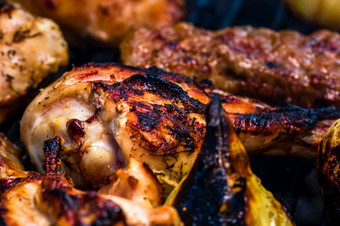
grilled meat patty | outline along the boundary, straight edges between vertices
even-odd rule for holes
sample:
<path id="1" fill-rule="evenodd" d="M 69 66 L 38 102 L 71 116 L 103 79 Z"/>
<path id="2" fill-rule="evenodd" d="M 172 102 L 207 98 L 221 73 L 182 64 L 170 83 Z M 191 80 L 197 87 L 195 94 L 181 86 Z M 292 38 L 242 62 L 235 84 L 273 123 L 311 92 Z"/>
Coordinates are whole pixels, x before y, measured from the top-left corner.
<path id="1" fill-rule="evenodd" d="M 214 32 L 195 27 L 187 23 L 180 23 L 173 26 L 159 29 L 149 29 L 143 28 L 135 29 L 124 41 L 120 46 L 123 63 L 128 65 L 145 67 L 155 66 L 173 72 L 183 74 L 190 77 L 196 76 L 199 80 L 206 78 L 212 80 L 214 84 L 234 94 L 243 95 L 261 100 L 270 104 L 280 105 L 289 103 L 305 107 L 340 106 L 340 34 L 324 30 L 306 36 L 294 31 L 282 31 L 278 32 L 263 28 L 241 27 L 233 27 Z"/>
<path id="2" fill-rule="evenodd" d="M 170 25 L 178 21 L 183 17 L 184 5 L 183 0 L 92 0 L 29 0 L 10 0 L 22 4 L 23 7 L 34 14 L 49 17 L 56 21 L 65 31 L 74 35 L 81 36 L 94 39 L 108 46 L 118 46 L 119 42 L 123 39 L 128 31 L 134 26 L 146 26 L 152 28 L 158 28 L 166 25 Z M 80 42 L 77 38 L 75 41 Z"/>
<path id="3" fill-rule="evenodd" d="M 57 72 L 60 66 L 68 65 L 68 50 L 67 45 L 59 29 L 58 25 L 48 19 L 33 16 L 29 13 L 4 2 L 0 2 L 0 123 L 4 121 L 12 113 L 18 110 L 20 104 L 20 100 L 27 94 L 29 90 L 35 87 L 46 77 L 51 73 Z"/>
<path id="4" fill-rule="evenodd" d="M 141 162 L 145 162 L 158 177 L 161 182 L 174 187 L 190 170 L 198 150 L 200 150 L 205 134 L 206 121 L 204 112 L 212 97 L 219 97 L 227 115 L 231 120 L 234 128 L 248 152 L 282 155 L 291 155 L 315 158 L 317 145 L 330 125 L 340 114 L 339 109 L 329 108 L 317 110 L 307 110 L 292 106 L 281 108 L 274 108 L 252 99 L 235 96 L 215 87 L 207 81 L 199 83 L 179 74 L 173 74 L 157 69 L 143 69 L 111 64 L 99 65 L 90 64 L 80 67 L 76 67 L 41 92 L 27 108 L 21 122 L 21 137 L 36 167 L 42 172 L 42 162 L 44 162 L 43 141 L 60 135 L 65 141 L 65 166 L 78 186 L 96 185 L 107 176 L 111 175 L 118 169 L 128 164 L 130 156 Z"/>

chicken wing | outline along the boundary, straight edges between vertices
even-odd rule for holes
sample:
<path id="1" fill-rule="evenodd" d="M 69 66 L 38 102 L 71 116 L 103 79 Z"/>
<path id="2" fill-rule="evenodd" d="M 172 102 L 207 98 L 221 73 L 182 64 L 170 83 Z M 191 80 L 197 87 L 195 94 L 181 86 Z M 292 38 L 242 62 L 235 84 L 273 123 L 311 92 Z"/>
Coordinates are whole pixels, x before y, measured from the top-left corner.
<path id="1" fill-rule="evenodd" d="M 206 81 L 199 83 L 183 76 L 156 69 L 142 69 L 111 64 L 99 65 L 90 64 L 80 67 L 76 67 L 40 93 L 26 110 L 21 122 L 21 137 L 35 165 L 42 172 L 41 166 L 45 158 L 42 151 L 44 139 L 60 136 L 65 140 L 64 157 L 65 167 L 78 186 L 96 185 L 119 169 L 127 165 L 130 157 L 147 164 L 162 183 L 173 187 L 189 172 L 204 139 L 206 123 L 204 111 L 211 98 L 217 96 L 221 98 L 222 104 L 236 131 L 248 152 L 261 152 L 282 155 L 291 155 L 315 158 L 317 145 L 334 119 L 340 116 L 339 109 L 307 110 L 292 106 L 284 108 L 273 108 L 252 99 L 234 96 L 219 89 Z"/>
<path id="2" fill-rule="evenodd" d="M 117 46 L 132 26 L 147 26 L 151 28 L 158 28 L 166 25 L 170 25 L 179 20 L 183 17 L 184 4 L 182 0 L 92 0 L 29 0 L 12 0 L 12 2 L 17 2 L 32 13 L 52 18 L 59 24 L 69 32 L 74 34 L 92 38 L 109 46 Z"/>
<path id="3" fill-rule="evenodd" d="M 333 105 L 340 108 L 340 34 L 324 30 L 305 36 L 293 31 L 284 31 L 276 32 L 265 28 L 237 27 L 228 28 L 215 32 L 204 30 L 185 23 L 180 23 L 174 26 L 157 29 L 149 29 L 143 28 L 137 29 L 126 38 L 120 46 L 123 63 L 129 65 L 143 67 L 155 66 L 172 72 L 186 75 L 191 77 L 196 76 L 199 80 L 206 78 L 212 80 L 214 84 L 234 94 L 247 96 L 258 99 L 270 104 L 280 105 L 288 103 L 306 107 L 321 107 Z"/>
<path id="4" fill-rule="evenodd" d="M 21 9 L 6 3 L 1 2 L 0 5 L 0 93 L 0 123 L 4 121 L 12 112 L 17 111 L 20 101 L 30 89 L 35 87 L 46 77 L 51 73 L 57 72 L 60 66 L 68 64 L 68 52 L 67 45 L 57 25 L 51 20 L 33 16 L 27 12 Z"/>

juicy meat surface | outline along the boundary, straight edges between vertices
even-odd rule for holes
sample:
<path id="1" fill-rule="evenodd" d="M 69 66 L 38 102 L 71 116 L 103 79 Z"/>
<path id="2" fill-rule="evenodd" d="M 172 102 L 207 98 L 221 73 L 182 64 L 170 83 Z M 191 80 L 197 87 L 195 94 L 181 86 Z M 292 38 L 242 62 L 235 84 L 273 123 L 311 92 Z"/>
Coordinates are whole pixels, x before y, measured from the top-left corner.
<path id="1" fill-rule="evenodd" d="M 58 27 L 55 23 L 48 19 L 33 16 L 29 13 L 21 9 L 6 3 L 1 2 L 0 5 L 0 123 L 4 121 L 9 114 L 17 110 L 21 99 L 31 89 L 35 87 L 46 77 L 51 73 L 57 72 L 60 66 L 67 65 L 68 61 L 68 50 L 67 45 Z"/>
<path id="2" fill-rule="evenodd" d="M 315 158 L 317 145 L 334 119 L 340 116 L 339 110 L 332 108 L 308 110 L 292 106 L 281 108 L 274 108 L 252 99 L 235 96 L 215 87 L 207 81 L 199 83 L 179 74 L 173 74 L 157 69 L 143 69 L 111 64 L 96 65 L 88 64 L 66 73 L 58 80 L 45 89 L 34 99 L 26 110 L 21 122 L 21 137 L 36 167 L 41 171 L 45 157 L 42 151 L 44 140 L 60 135 L 65 141 L 65 168 L 71 175 L 78 186 L 98 185 L 100 181 L 128 164 L 130 157 L 147 164 L 162 183 L 174 186 L 190 171 L 197 152 L 201 148 L 205 134 L 205 109 L 211 98 L 218 96 L 227 115 L 231 120 L 234 128 L 248 152 L 281 155 L 289 155 Z"/>
<path id="3" fill-rule="evenodd" d="M 324 30 L 318 31 L 310 35 L 306 36 L 294 31 L 282 31 L 278 32 L 263 28 L 243 27 L 236 27 L 228 28 L 214 32 L 198 28 L 186 23 L 180 23 L 173 26 L 156 29 L 139 28 L 134 30 L 123 42 L 120 47 L 122 54 L 123 63 L 129 65 L 143 67 L 155 66 L 175 73 L 179 73 L 191 77 L 196 76 L 199 80 L 206 78 L 212 80 L 214 84 L 234 94 L 247 96 L 258 99 L 273 105 L 294 104 L 304 107 L 340 106 L 340 34 Z"/>
<path id="4" fill-rule="evenodd" d="M 66 178 L 61 170 L 62 165 L 61 158 L 63 140 L 59 137 L 47 140 L 44 146 L 44 151 L 46 158 L 44 167 L 45 171 L 44 175 L 35 172 L 25 171 L 18 158 L 18 150 L 1 134 L 0 141 L 6 142 L 6 146 L 0 146 L 0 157 L 13 155 L 11 158 L 6 158 L 6 161 L 0 158 L 0 170 L 16 165 L 16 169 L 11 168 L 14 173 L 5 176 L 1 175 L 0 182 L 0 225 L 37 225 L 42 226 L 47 225 L 65 225 L 69 226 L 84 225 L 181 225 L 180 219 L 175 209 L 168 206 L 161 206 L 153 209 L 144 207 L 131 200 L 115 195 L 107 195 L 99 194 L 95 191 L 82 191 L 74 188 L 73 183 Z"/>
<path id="5" fill-rule="evenodd" d="M 10 0 L 13 2 L 17 2 L 32 13 L 52 18 L 54 20 L 69 32 L 79 36 L 91 37 L 91 38 L 101 42 L 106 45 L 111 46 L 117 46 L 121 40 L 125 37 L 126 33 L 134 26 L 146 26 L 152 28 L 158 28 L 166 25 L 170 25 L 178 21 L 183 17 L 184 5 L 183 0 L 92 0 L 29 0 Z"/>
<path id="6" fill-rule="evenodd" d="M 5 179 L 24 177 L 26 177 L 30 175 L 34 175 L 34 173 L 32 174 L 24 171 L 24 168 L 20 160 L 22 154 L 22 150 L 17 146 L 9 141 L 7 137 L 4 134 L 0 133 L 0 180 Z M 1 186 L 0 184 L 0 188 L 1 190 Z"/>

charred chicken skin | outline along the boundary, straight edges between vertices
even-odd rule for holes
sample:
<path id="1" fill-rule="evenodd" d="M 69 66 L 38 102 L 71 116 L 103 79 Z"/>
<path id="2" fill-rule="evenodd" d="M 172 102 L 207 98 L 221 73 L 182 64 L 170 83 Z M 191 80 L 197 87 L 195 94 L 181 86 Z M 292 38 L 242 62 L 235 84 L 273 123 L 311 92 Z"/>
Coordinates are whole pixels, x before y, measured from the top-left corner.
<path id="1" fill-rule="evenodd" d="M 206 121 L 204 112 L 212 97 L 220 97 L 223 108 L 248 152 L 262 152 L 270 154 L 301 156 L 315 158 L 317 145 L 333 120 L 330 119 L 339 117 L 339 110 L 330 108 L 315 110 L 307 110 L 292 106 L 284 108 L 274 108 L 251 99 L 234 96 L 215 87 L 207 81 L 199 83 L 183 76 L 156 69 L 142 69 L 112 64 L 100 65 L 88 64 L 66 73 L 59 79 L 41 92 L 25 111 L 21 124 L 21 137 L 36 167 L 42 172 L 42 167 L 45 157 L 42 151 L 44 140 L 59 136 L 65 140 L 64 151 L 64 167 L 79 187 L 96 186 L 105 178 L 112 175 L 119 169 L 128 165 L 130 157 L 146 164 L 162 183 L 166 194 L 188 174 L 201 147 L 205 136 Z"/>
<path id="2" fill-rule="evenodd" d="M 159 28 L 166 25 L 170 25 L 178 21 L 183 17 L 184 5 L 183 0 L 92 0 L 28 0 L 12 0 L 10 1 L 20 3 L 26 9 L 34 14 L 49 17 L 56 21 L 63 28 L 69 33 L 86 37 L 90 37 L 109 46 L 117 46 L 132 26 L 146 26 L 152 28 Z"/>
<path id="3" fill-rule="evenodd" d="M 17 156 L 17 148 L 13 149 L 13 145 L 6 140 L 6 145 L 0 147 L 2 157 L 0 160 L 0 170 L 10 168 L 16 164 L 15 175 L 2 176 L 0 180 L 0 225 L 68 225 L 72 226 L 81 225 L 181 225 L 180 219 L 175 209 L 168 206 L 160 206 L 154 209 L 141 206 L 137 203 L 122 197 L 110 195 L 111 196 L 98 194 L 94 191 L 81 191 L 74 188 L 72 181 L 66 178 L 61 170 L 62 165 L 61 160 L 63 140 L 59 137 L 47 140 L 44 144 L 44 152 L 46 157 L 46 161 L 44 167 L 46 174 L 42 175 L 35 172 L 24 171 Z M 4 156 L 12 156 L 13 156 L 4 160 Z M 6 139 L 1 137 L 2 140 Z"/>
<path id="4" fill-rule="evenodd" d="M 293 104 L 303 107 L 323 107 L 333 105 L 340 108 L 340 66 L 339 62 L 340 56 L 340 35 L 326 30 L 318 31 L 308 36 L 292 31 L 282 31 L 278 32 L 263 28 L 241 27 L 233 27 L 214 32 L 195 27 L 186 23 L 180 23 L 173 26 L 156 29 L 139 28 L 134 30 L 121 44 L 122 59 L 124 64 L 129 65 L 143 67 L 155 66 L 171 72 L 178 73 L 191 77 L 196 76 L 199 80 L 207 78 L 213 81 L 216 86 L 220 87 L 233 94 L 247 96 L 258 99 L 267 103 L 276 105 Z"/>
<path id="5" fill-rule="evenodd" d="M 46 77 L 51 73 L 57 72 L 60 66 L 68 64 L 68 52 L 67 45 L 58 27 L 55 23 L 48 19 L 33 16 L 27 12 L 21 9 L 1 1 L 0 4 L 0 92 L 0 123 L 4 121 L 12 112 L 17 111 L 18 103 L 29 90 L 35 87 Z"/>

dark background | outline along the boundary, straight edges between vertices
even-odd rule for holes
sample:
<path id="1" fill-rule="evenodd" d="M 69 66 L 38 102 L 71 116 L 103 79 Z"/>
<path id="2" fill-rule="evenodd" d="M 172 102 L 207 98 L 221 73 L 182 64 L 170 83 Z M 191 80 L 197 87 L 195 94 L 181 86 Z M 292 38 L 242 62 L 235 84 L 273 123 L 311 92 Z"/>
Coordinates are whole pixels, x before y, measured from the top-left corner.
<path id="1" fill-rule="evenodd" d="M 302 226 L 307 225 L 327 225 L 325 216 L 315 169 L 315 162 L 302 159 L 280 157 L 260 156 L 250 156 L 252 169 L 261 179 L 264 187 L 271 191 L 274 195 L 285 207 L 297 224 Z M 188 13 L 186 19 L 197 26 L 214 30 L 230 26 L 243 25 L 249 25 L 257 27 L 265 27 L 277 30 L 289 29 L 299 31 L 306 34 L 313 32 L 317 27 L 293 15 L 284 4 L 283 0 L 186 0 Z M 62 75 L 64 71 L 72 69 L 72 65 L 78 66 L 90 62 L 115 62 L 119 61 L 119 54 L 118 50 L 101 49 L 97 47 L 87 46 L 83 48 L 71 49 L 70 54 L 70 62 L 69 66 L 59 73 L 52 76 L 39 87 L 44 87 L 54 80 Z M 0 126 L 0 131 L 5 131 L 7 136 L 16 143 L 23 147 L 19 138 L 19 121 L 23 111 L 18 111 L 14 116 L 3 125 Z M 32 166 L 26 158 L 26 165 L 29 169 Z M 38 89 L 30 96 L 33 97 L 38 91 Z"/>
<path id="2" fill-rule="evenodd" d="M 277 199 L 283 204 L 294 220 L 299 225 L 327 225 L 326 217 L 324 213 L 322 201 L 315 168 L 316 168 L 315 162 L 302 159 L 264 156 L 250 156 L 252 168 L 255 174 L 260 177 L 265 188 L 272 192 Z M 230 26 L 249 25 L 257 27 L 265 27 L 277 30 L 282 30 L 286 29 L 295 30 L 308 34 L 318 29 L 317 26 L 307 22 L 293 14 L 285 4 L 283 0 L 187 0 L 187 7 L 189 12 L 187 20 L 200 27 L 214 30 Z"/>

